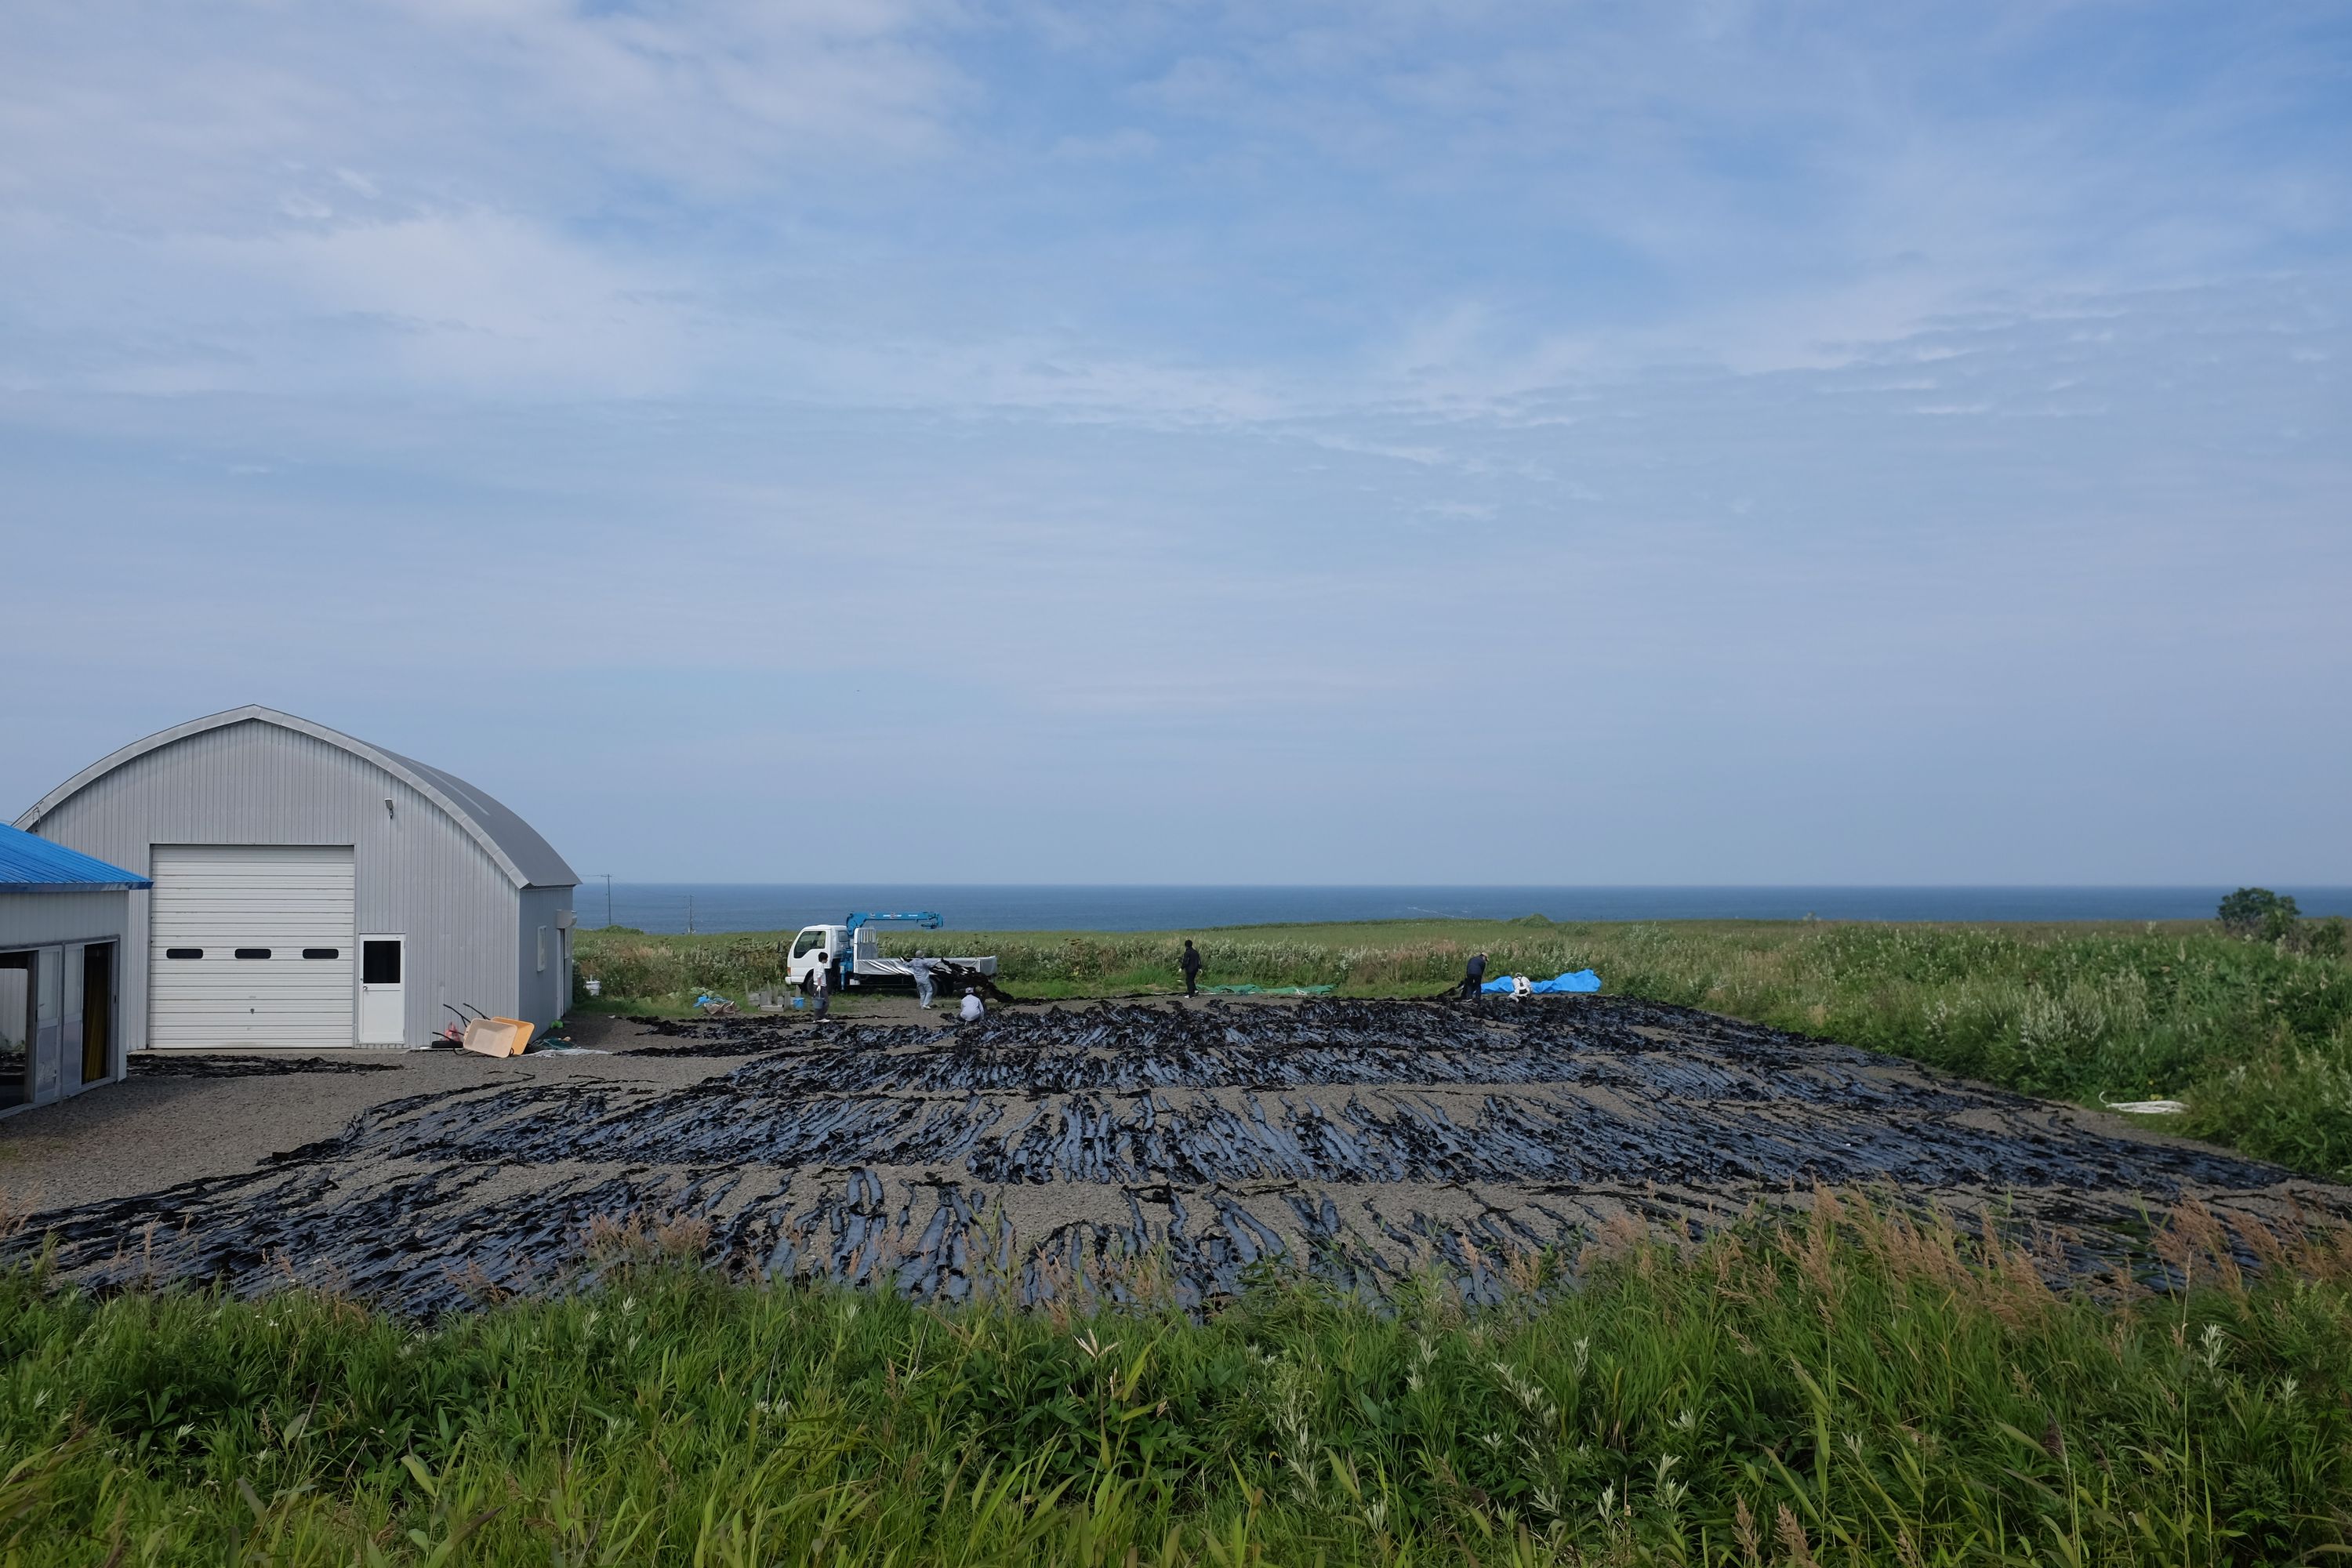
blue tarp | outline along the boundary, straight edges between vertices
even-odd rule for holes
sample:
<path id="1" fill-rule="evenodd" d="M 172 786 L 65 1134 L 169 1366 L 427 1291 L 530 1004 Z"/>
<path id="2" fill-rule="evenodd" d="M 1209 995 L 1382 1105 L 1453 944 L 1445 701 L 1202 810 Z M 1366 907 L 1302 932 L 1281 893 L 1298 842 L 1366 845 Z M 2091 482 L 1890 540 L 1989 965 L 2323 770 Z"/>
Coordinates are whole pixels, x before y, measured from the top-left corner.
<path id="1" fill-rule="evenodd" d="M 1563 973 L 1552 979 L 1531 982 L 1529 988 L 1530 993 L 1541 994 L 1598 993 L 1601 988 L 1601 982 L 1596 972 L 1589 968 L 1580 971 Z M 1482 994 L 1507 994 L 1515 990 L 1515 978 L 1507 976 L 1483 984 Z"/>

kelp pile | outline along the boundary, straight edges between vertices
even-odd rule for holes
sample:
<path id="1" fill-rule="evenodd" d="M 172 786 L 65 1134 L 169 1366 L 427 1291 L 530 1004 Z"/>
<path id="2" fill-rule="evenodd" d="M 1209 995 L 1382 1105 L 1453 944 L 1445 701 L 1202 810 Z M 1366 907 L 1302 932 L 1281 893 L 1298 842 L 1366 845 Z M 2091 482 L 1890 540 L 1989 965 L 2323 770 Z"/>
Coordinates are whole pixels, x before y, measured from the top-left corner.
<path id="1" fill-rule="evenodd" d="M 2147 1212 L 2189 1199 L 2254 1213 L 2336 1206 L 2345 1194 L 2208 1149 L 2100 1131 L 2066 1108 L 1953 1080 L 1862 1050 L 1632 998 L 1140 1005 L 1005 1011 L 949 1029 L 721 1018 L 680 1026 L 656 1053 L 738 1060 L 683 1085 L 584 1076 L 415 1095 L 373 1107 L 337 1137 L 274 1157 L 259 1170 L 41 1216 L 12 1246 L 48 1246 L 64 1274 L 105 1288 L 163 1279 L 218 1279 L 247 1294 L 299 1280 L 428 1316 L 497 1294 L 567 1289 L 594 1276 L 608 1243 L 656 1233 L 718 1267 L 772 1279 L 822 1278 L 949 1300 L 1003 1289 L 1028 1301 L 1160 1290 L 1191 1306 L 1239 1291 L 1255 1269 L 1295 1268 L 1363 1292 L 1433 1266 L 1481 1300 L 1622 1220 L 1697 1238 L 1756 1206 L 1801 1205 L 1816 1184 L 1882 1190 L 1899 1202 L 1976 1214 L 2033 1242 L 2053 1276 L 2167 1267 L 2144 1247 Z"/>

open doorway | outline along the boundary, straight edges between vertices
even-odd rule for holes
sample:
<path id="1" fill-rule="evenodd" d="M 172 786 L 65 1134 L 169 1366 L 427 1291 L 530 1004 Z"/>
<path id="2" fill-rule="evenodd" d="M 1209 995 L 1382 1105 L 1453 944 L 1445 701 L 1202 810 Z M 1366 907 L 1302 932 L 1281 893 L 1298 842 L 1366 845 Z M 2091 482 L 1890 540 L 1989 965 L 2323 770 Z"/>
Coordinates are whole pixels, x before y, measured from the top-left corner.
<path id="1" fill-rule="evenodd" d="M 0 952 L 0 1110 L 30 1104 L 33 1095 L 32 1069 L 34 1019 L 34 953 L 27 952 Z"/>
<path id="2" fill-rule="evenodd" d="M 113 1065 L 114 943 L 89 943 L 82 949 L 83 983 L 82 988 L 80 1084 L 85 1086 L 103 1081 L 110 1076 Z"/>

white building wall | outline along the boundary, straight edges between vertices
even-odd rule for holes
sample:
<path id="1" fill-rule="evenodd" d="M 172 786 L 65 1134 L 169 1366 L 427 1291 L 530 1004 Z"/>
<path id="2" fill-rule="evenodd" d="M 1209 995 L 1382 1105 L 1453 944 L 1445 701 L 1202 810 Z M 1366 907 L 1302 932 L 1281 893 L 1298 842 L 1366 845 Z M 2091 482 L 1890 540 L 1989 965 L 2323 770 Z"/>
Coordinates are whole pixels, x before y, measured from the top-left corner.
<path id="1" fill-rule="evenodd" d="M 123 890 L 47 893 L 0 893 L 0 950 L 74 942 L 126 941 L 130 919 L 128 901 L 133 895 Z"/>

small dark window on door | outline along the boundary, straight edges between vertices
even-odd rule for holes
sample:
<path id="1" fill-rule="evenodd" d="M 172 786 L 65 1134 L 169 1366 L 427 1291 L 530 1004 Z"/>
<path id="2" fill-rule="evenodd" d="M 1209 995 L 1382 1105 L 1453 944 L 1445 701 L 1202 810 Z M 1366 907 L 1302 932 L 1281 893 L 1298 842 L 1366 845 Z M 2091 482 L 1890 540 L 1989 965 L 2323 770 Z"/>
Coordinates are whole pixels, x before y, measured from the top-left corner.
<path id="1" fill-rule="evenodd" d="M 402 942 L 392 940 L 366 940 L 362 942 L 362 983 L 367 984 L 398 984 L 402 979 Z"/>
<path id="2" fill-rule="evenodd" d="M 204 950 L 200 948 L 187 947 L 174 947 L 166 950 L 166 958 L 172 960 L 201 960 L 204 956 Z"/>
<path id="3" fill-rule="evenodd" d="M 331 947 L 313 947 L 302 949 L 302 957 L 306 960 L 334 960 L 340 958 L 340 949 Z"/>
<path id="4" fill-rule="evenodd" d="M 272 950 L 268 948 L 248 947 L 235 949 L 235 957 L 239 960 L 268 960 L 272 955 Z"/>

